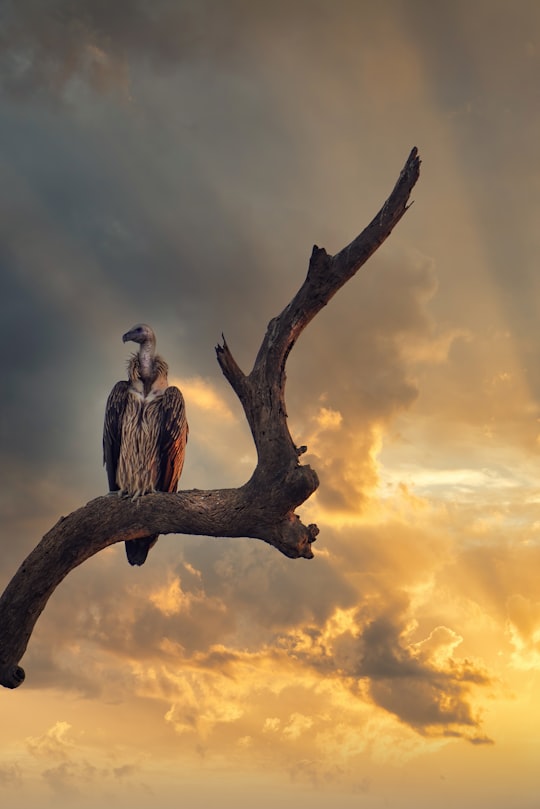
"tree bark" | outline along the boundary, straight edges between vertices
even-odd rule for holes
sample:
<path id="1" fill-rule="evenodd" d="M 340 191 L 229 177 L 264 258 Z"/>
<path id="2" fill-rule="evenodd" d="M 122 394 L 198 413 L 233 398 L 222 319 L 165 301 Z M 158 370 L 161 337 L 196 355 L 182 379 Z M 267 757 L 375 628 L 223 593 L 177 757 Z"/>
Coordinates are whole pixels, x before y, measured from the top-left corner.
<path id="1" fill-rule="evenodd" d="M 333 257 L 317 246 L 313 248 L 306 279 L 296 295 L 281 313 L 270 322 L 251 372 L 245 376 L 234 359 L 225 339 L 216 348 L 218 363 L 241 402 L 257 448 L 257 466 L 248 482 L 236 489 L 182 491 L 174 494 L 158 493 L 146 495 L 135 502 L 112 495 L 99 497 L 59 521 L 44 537 L 19 568 L 0 599 L 0 684 L 14 689 L 23 682 L 26 673 L 18 664 L 25 651 L 35 623 L 56 587 L 71 570 L 108 545 L 153 534 L 174 533 L 220 537 L 250 537 L 264 540 L 290 558 L 313 558 L 311 547 L 318 533 L 317 525 L 304 525 L 293 511 L 319 487 L 316 472 L 298 461 L 306 447 L 295 447 L 288 429 L 284 394 L 286 360 L 298 337 L 305 327 L 387 238 L 408 208 L 410 194 L 419 176 L 420 160 L 415 147 L 411 152 L 391 194 L 373 220 L 356 239 Z"/>

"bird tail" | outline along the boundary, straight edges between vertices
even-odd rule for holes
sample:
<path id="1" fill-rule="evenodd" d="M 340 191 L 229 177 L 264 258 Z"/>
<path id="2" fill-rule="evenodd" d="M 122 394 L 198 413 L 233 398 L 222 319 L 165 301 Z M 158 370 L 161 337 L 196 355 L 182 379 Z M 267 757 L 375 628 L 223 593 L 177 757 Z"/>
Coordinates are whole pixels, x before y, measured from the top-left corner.
<path id="1" fill-rule="evenodd" d="M 146 560 L 149 550 L 154 546 L 157 541 L 159 534 L 154 535 L 142 538 L 130 540 L 125 542 L 126 553 L 128 561 L 132 565 L 142 565 Z"/>

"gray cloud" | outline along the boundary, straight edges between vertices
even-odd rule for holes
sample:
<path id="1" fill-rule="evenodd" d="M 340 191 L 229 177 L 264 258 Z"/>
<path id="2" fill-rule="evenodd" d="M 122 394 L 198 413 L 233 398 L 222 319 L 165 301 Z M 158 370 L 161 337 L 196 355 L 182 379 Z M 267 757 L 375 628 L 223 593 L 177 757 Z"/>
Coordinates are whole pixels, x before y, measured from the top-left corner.
<path id="1" fill-rule="evenodd" d="M 310 638 L 310 651 L 305 652 L 305 643 L 298 644 L 294 636 L 282 638 L 282 643 L 289 653 L 331 677 L 338 676 L 349 682 L 350 690 L 361 699 L 370 698 L 378 706 L 398 717 L 400 721 L 423 734 L 437 736 L 455 735 L 477 743 L 491 743 L 481 730 L 481 719 L 474 711 L 471 692 L 472 687 L 484 688 L 492 684 L 491 677 L 485 668 L 466 659 L 457 659 L 451 653 L 440 662 L 424 652 L 421 644 L 414 646 L 408 638 L 409 606 L 403 594 L 401 599 L 375 609 L 366 605 L 359 607 L 355 617 L 355 628 L 343 630 L 330 639 L 315 625 L 305 631 L 305 636 Z M 442 634 L 452 634 L 445 630 Z"/>
<path id="2" fill-rule="evenodd" d="M 24 98 L 39 91 L 59 94 L 78 76 L 95 90 L 102 91 L 111 89 L 126 81 L 126 60 L 134 53 L 143 53 L 146 57 L 163 63 L 180 58 L 190 45 L 189 4 L 159 3 L 158 14 L 146 0 L 130 0 L 112 5 L 98 2 L 83 2 L 74 7 L 71 3 L 60 0 L 44 5 L 34 0 L 4 3 L 2 15 L 3 35 L 0 45 L 3 56 L 3 86 L 6 91 L 17 98 Z M 129 25 L 125 24 L 129 15 Z"/>
<path id="3" fill-rule="evenodd" d="M 4 4 L 4 40 L 0 50 L 12 69 L 3 72 L 9 93 L 1 112 L 0 173 L 11 194 L 2 207 L 0 235 L 3 247 L 0 339 L 13 347 L 0 419 L 3 453 L 23 465 L 32 485 L 56 465 L 67 464 L 89 498 L 104 485 L 100 461 L 101 414 L 108 391 L 125 370 L 120 336 L 133 321 L 147 320 L 153 324 L 172 370 L 180 376 L 199 373 L 221 381 L 212 349 L 223 330 L 241 366 L 249 367 L 269 319 L 281 309 L 302 280 L 311 244 L 333 229 L 315 226 L 318 206 L 306 205 L 306 176 L 302 145 L 279 120 L 281 97 L 276 96 L 253 44 L 261 39 L 269 48 L 286 10 L 283 4 L 270 11 L 262 4 L 228 3 L 226 14 L 219 3 L 163 3 L 81 4 L 24 2 Z M 346 351 L 348 329 L 337 313 L 327 327 L 307 333 L 311 356 L 336 371 L 327 381 L 339 389 L 351 389 L 362 408 L 399 407 L 415 398 L 415 391 L 395 356 L 394 337 L 375 339 L 363 355 L 362 381 L 347 379 L 323 353 L 329 329 L 336 333 L 338 353 Z M 130 56 L 134 98 L 122 106 L 101 93 L 91 97 L 75 93 L 68 104 L 53 110 L 39 100 L 25 105 L 16 100 L 30 88 L 57 95 L 79 75 L 91 82 L 88 47 L 102 49 L 113 65 Z M 221 60 L 219 75 L 196 69 L 150 81 L 158 64 L 185 65 L 199 58 Z M 297 374 L 304 400 L 319 393 L 315 367 L 303 355 L 289 375 Z M 316 29 L 327 22 L 323 4 L 317 4 L 309 25 Z M 301 30 L 302 8 L 286 12 L 292 29 Z M 356 344 L 369 332 L 370 305 L 361 314 L 369 322 L 357 331 Z M 399 285 L 385 322 L 399 311 Z M 339 313 L 356 318 L 354 306 L 343 305 Z M 298 80 L 309 87 L 312 79 L 298 68 Z M 297 409 L 295 388 L 290 386 L 291 404 Z M 302 34 L 302 50 L 309 46 L 309 37 Z M 181 104 L 177 97 L 179 79 L 182 87 Z M 374 307 L 383 319 L 385 306 Z M 374 301 L 366 279 L 367 299 Z"/>
<path id="4" fill-rule="evenodd" d="M 403 641 L 403 625 L 396 624 L 389 616 L 380 616 L 365 627 L 358 640 L 359 655 L 355 675 L 369 678 L 371 696 L 377 704 L 397 715 L 401 720 L 423 732 L 446 735 L 450 728 L 457 735 L 466 735 L 463 728 L 479 729 L 480 721 L 473 713 L 469 699 L 469 691 L 472 684 L 483 686 L 490 685 L 490 679 L 486 671 L 466 661 L 458 663 L 449 660 L 444 667 L 436 667 L 431 663 L 415 656 Z M 476 732 L 472 738 L 477 739 Z"/>
<path id="5" fill-rule="evenodd" d="M 65 0 L 54 0 L 45 6 L 37 0 L 6 1 L 2 11 L 3 34 L 0 40 L 0 54 L 2 58 L 2 87 L 9 96 L 22 101 L 36 95 L 49 101 L 67 97 L 82 84 L 99 93 L 130 94 L 135 73 L 144 66 L 158 73 L 189 63 L 216 63 L 238 66 L 251 51 L 253 42 L 270 39 L 283 32 L 283 21 L 302 31 L 308 11 L 310 18 L 309 30 L 331 23 L 323 2 L 303 0 L 293 6 L 280 0 L 270 7 L 264 2 L 229 1 L 225 7 L 219 0 L 122 0 L 113 5 L 93 0 L 84 0 L 75 7 Z"/>

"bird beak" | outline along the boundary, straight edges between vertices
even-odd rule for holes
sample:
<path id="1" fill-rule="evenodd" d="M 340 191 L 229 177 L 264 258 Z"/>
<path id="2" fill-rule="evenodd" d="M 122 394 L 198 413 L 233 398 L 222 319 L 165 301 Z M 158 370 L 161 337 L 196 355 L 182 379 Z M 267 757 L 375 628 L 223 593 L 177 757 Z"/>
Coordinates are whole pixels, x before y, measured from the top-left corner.
<path id="1" fill-rule="evenodd" d="M 126 332 L 122 337 L 123 344 L 124 343 L 130 341 L 131 337 L 131 332 Z"/>

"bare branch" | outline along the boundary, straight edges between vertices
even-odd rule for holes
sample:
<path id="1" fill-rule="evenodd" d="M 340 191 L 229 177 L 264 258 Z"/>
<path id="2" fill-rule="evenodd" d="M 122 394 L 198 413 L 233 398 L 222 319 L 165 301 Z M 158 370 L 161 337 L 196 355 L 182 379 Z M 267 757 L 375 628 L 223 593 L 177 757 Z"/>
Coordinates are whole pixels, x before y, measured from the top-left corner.
<path id="1" fill-rule="evenodd" d="M 285 366 L 288 355 L 303 329 L 332 297 L 358 270 L 390 234 L 407 209 L 410 194 L 419 176 L 420 160 L 416 147 L 411 152 L 392 192 L 380 211 L 359 236 L 332 258 L 323 248 L 314 246 L 306 279 L 296 295 L 280 314 L 270 322 L 250 374 L 246 376 L 238 366 L 225 340 L 216 349 L 218 363 L 242 404 L 254 439 L 258 457 L 257 465 L 249 482 L 236 489 L 182 491 L 176 494 L 155 493 L 144 496 L 136 502 L 109 495 L 97 498 L 58 522 L 43 538 L 22 564 L 0 599 L 0 684 L 13 689 L 24 681 L 24 671 L 18 664 L 25 651 L 35 623 L 56 587 L 68 573 L 87 559 L 109 545 L 154 534 L 174 533 L 220 537 L 249 537 L 261 539 L 291 558 L 312 558 L 311 545 L 319 532 L 316 525 L 303 525 L 294 510 L 318 488 L 317 474 L 308 466 L 300 465 L 298 458 L 307 448 L 295 446 L 288 429 L 285 402 Z"/>

